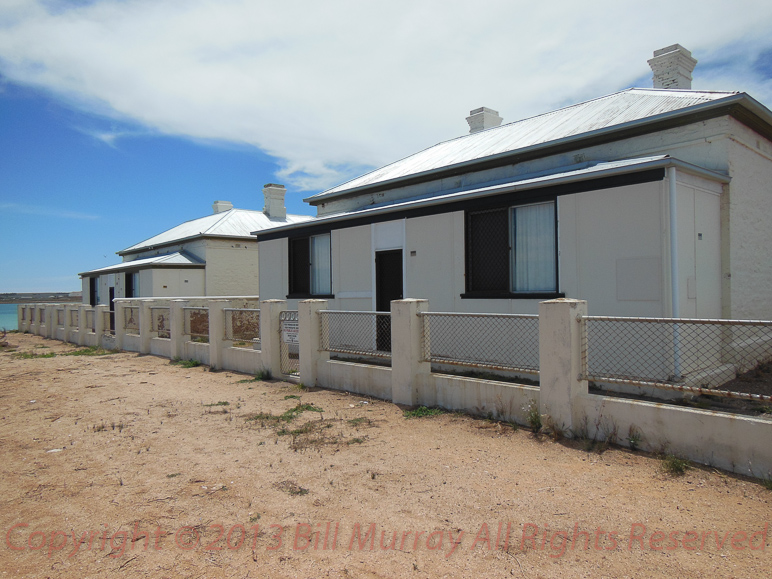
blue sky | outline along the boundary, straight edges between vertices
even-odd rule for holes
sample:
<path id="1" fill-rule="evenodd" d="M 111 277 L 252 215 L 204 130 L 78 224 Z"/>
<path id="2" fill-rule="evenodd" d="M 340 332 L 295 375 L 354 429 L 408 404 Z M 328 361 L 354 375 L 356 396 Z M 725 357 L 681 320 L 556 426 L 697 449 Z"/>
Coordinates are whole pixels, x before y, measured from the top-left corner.
<path id="1" fill-rule="evenodd" d="M 440 141 L 466 134 L 468 110 L 481 106 L 495 108 L 508 122 L 632 86 L 652 86 L 647 61 L 653 50 L 679 41 L 700 61 L 694 74 L 694 89 L 744 90 L 769 107 L 772 101 L 772 6 L 754 1 L 649 1 L 643 10 L 638 3 L 598 1 L 589 5 L 557 0 L 535 9 L 532 2 L 501 0 L 367 3 L 333 0 L 324 3 L 229 0 L 0 0 L 0 240 L 0 292 L 78 290 L 78 272 L 119 262 L 115 252 L 180 223 L 210 213 L 213 200 L 229 200 L 240 208 L 262 209 L 262 185 L 274 181 L 288 186 L 287 206 L 290 213 L 314 213 L 300 199 Z"/>

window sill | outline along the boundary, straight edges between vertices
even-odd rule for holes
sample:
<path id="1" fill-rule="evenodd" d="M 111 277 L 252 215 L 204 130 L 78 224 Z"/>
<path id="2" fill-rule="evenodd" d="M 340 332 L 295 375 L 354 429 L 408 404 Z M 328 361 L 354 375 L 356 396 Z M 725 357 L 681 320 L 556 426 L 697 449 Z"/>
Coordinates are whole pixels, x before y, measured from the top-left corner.
<path id="1" fill-rule="evenodd" d="M 463 299 L 508 299 L 512 300 L 535 299 L 547 300 L 566 297 L 564 292 L 513 292 L 491 291 L 482 291 L 478 292 L 469 292 L 459 295 Z"/>
<path id="2" fill-rule="evenodd" d="M 335 299 L 335 294 L 329 294 L 317 295 L 301 293 L 294 293 L 286 295 L 286 299 Z"/>

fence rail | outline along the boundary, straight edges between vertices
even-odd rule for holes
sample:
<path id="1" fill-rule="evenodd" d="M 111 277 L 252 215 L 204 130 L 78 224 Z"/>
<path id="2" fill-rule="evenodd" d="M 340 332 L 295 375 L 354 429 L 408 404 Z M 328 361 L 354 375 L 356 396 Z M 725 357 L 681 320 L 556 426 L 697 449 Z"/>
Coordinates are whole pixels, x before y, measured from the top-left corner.
<path id="1" fill-rule="evenodd" d="M 600 382 L 653 387 L 696 394 L 762 401 L 772 401 L 771 396 L 722 390 L 721 383 L 726 381 L 726 375 L 743 374 L 772 361 L 772 321 L 674 318 L 648 318 L 585 316 L 578 321 L 582 324 L 582 378 Z"/>
<path id="2" fill-rule="evenodd" d="M 348 311 L 323 310 L 318 313 L 321 317 L 321 348 L 326 351 L 340 353 L 386 358 L 391 358 L 391 314 L 386 312 Z"/>
<path id="3" fill-rule="evenodd" d="M 238 308 L 224 308 L 225 323 L 224 336 L 226 340 L 235 341 L 260 342 L 260 309 Z"/>
<path id="4" fill-rule="evenodd" d="M 515 314 L 486 314 L 431 312 L 424 312 L 419 314 L 423 320 L 423 354 L 424 360 L 436 363 L 536 374 L 539 370 L 539 322 L 538 315 Z"/>

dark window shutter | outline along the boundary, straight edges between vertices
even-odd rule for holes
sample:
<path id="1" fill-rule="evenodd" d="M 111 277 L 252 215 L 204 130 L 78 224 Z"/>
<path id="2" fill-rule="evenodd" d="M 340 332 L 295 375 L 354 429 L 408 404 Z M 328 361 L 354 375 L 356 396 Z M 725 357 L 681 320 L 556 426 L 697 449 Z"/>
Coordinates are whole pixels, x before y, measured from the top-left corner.
<path id="1" fill-rule="evenodd" d="M 484 291 L 509 291 L 509 225 L 508 208 L 477 212 L 467 212 L 466 217 L 466 258 L 467 292 Z"/>
<path id="2" fill-rule="evenodd" d="M 310 294 L 310 260 L 309 237 L 303 237 L 305 238 L 289 239 L 289 294 Z"/>

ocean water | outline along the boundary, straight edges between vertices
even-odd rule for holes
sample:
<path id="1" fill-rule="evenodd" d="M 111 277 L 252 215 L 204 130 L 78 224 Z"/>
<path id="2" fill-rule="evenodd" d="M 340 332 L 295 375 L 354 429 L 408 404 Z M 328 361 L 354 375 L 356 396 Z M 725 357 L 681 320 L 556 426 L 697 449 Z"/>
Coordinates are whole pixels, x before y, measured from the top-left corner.
<path id="1" fill-rule="evenodd" d="M 18 330 L 17 304 L 0 303 L 0 329 L 4 328 L 7 330 Z"/>

